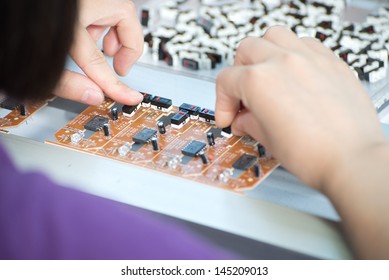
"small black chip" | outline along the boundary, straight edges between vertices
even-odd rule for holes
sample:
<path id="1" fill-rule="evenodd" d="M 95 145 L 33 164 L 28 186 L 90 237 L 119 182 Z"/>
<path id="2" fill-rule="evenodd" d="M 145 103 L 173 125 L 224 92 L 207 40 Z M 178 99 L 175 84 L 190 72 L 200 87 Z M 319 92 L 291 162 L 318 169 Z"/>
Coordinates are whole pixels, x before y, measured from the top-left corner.
<path id="1" fill-rule="evenodd" d="M 174 115 L 171 119 L 171 124 L 174 125 L 179 126 L 185 122 L 189 117 L 189 113 L 186 111 L 179 111 L 178 113 Z"/>
<path id="2" fill-rule="evenodd" d="M 97 115 L 97 116 L 94 117 L 84 125 L 84 128 L 87 130 L 93 131 L 95 132 L 100 130 L 103 128 L 104 124 L 108 124 L 109 123 L 109 119 L 105 117 Z"/>
<path id="3" fill-rule="evenodd" d="M 232 137 L 232 133 L 231 126 L 230 126 L 223 128 L 221 134 L 223 136 L 228 138 Z"/>
<path id="4" fill-rule="evenodd" d="M 206 145 L 205 143 L 199 141 L 193 140 L 183 149 L 182 148 L 182 153 L 187 156 L 194 157 L 196 157 L 200 151 L 202 151 Z"/>
<path id="5" fill-rule="evenodd" d="M 205 121 L 206 122 L 211 122 L 215 121 L 215 112 L 211 110 L 204 108 L 200 111 L 199 116 L 199 117 Z"/>
<path id="6" fill-rule="evenodd" d="M 3 109 L 13 110 L 17 108 L 21 103 L 21 102 L 15 99 L 7 97 L 7 98 L 0 103 L 0 107 L 5 108 Z"/>
<path id="7" fill-rule="evenodd" d="M 244 154 L 236 160 L 233 164 L 233 168 L 240 170 L 247 170 L 253 166 L 257 161 L 257 157 L 252 155 L 246 154 Z"/>
<path id="8" fill-rule="evenodd" d="M 188 112 L 189 112 L 190 115 L 195 117 L 199 115 L 199 111 L 202 109 L 198 106 L 192 105 L 190 104 L 184 103 L 179 107 L 180 111 L 184 110 Z"/>
<path id="9" fill-rule="evenodd" d="M 139 108 L 140 106 L 139 104 L 137 105 L 123 105 L 122 110 L 122 111 L 125 116 L 132 117 Z"/>
<path id="10" fill-rule="evenodd" d="M 185 68 L 193 70 L 197 70 L 199 69 L 199 65 L 198 61 L 192 59 L 184 58 L 182 60 L 182 66 Z"/>
<path id="11" fill-rule="evenodd" d="M 162 108 L 167 109 L 171 107 L 172 105 L 172 100 L 170 99 L 157 96 L 154 96 L 151 100 L 151 105 L 155 106 L 159 109 Z"/>
<path id="12" fill-rule="evenodd" d="M 133 137 L 133 141 L 138 144 L 144 144 L 150 141 L 151 138 L 157 134 L 157 131 L 153 129 L 147 128 L 143 128 L 142 130 L 135 135 Z"/>
<path id="13" fill-rule="evenodd" d="M 151 101 L 153 97 L 152 95 L 147 93 L 141 92 L 142 96 L 143 94 L 143 99 L 141 103 L 143 106 L 148 107 L 150 106 Z"/>

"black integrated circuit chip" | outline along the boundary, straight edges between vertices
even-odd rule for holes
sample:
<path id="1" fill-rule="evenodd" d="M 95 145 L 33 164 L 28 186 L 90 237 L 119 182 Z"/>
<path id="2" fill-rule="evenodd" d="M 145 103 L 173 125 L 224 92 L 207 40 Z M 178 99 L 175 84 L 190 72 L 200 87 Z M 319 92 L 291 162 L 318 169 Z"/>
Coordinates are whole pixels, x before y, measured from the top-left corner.
<path id="1" fill-rule="evenodd" d="M 249 154 L 244 154 L 238 158 L 233 164 L 233 168 L 240 170 L 247 170 L 253 166 L 257 161 L 257 157 Z"/>
<path id="2" fill-rule="evenodd" d="M 199 117 L 203 119 L 206 122 L 210 122 L 215 121 L 215 112 L 212 110 L 208 110 L 210 109 L 203 108 L 199 113 Z"/>
<path id="3" fill-rule="evenodd" d="M 153 129 L 147 128 L 143 128 L 142 130 L 133 136 L 133 141 L 138 144 L 145 144 L 150 141 L 151 138 L 157 134 L 157 131 Z"/>
<path id="4" fill-rule="evenodd" d="M 140 106 L 139 104 L 137 105 L 123 105 L 122 110 L 123 114 L 129 117 L 132 117 L 139 108 Z"/>
<path id="5" fill-rule="evenodd" d="M 0 106 L 1 107 L 5 109 L 12 110 L 16 109 L 21 103 L 21 102 L 13 98 L 7 97 L 6 96 L 5 100 L 1 101 Z"/>
<path id="6" fill-rule="evenodd" d="M 109 123 L 109 119 L 105 117 L 97 115 L 97 116 L 94 117 L 84 125 L 84 128 L 87 130 L 93 131 L 95 132 L 100 130 L 103 128 L 104 124 L 108 124 Z"/>
<path id="7" fill-rule="evenodd" d="M 171 107 L 172 105 L 172 100 L 167 98 L 156 96 L 154 96 L 151 100 L 151 105 L 156 106 L 159 110 L 159 108 L 163 109 L 161 108 L 167 109 Z"/>
<path id="8" fill-rule="evenodd" d="M 194 157 L 196 157 L 200 151 L 202 151 L 206 146 L 206 144 L 202 142 L 196 140 L 192 140 L 187 146 L 182 149 L 182 153 L 187 156 Z"/>

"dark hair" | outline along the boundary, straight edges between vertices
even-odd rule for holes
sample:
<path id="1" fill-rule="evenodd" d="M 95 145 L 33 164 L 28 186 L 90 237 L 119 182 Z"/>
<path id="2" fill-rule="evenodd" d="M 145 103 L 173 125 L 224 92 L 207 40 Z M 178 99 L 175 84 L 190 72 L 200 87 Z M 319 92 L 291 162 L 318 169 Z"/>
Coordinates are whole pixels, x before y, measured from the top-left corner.
<path id="1" fill-rule="evenodd" d="M 67 53 L 71 45 L 77 16 L 77 0 L 2 0 L 0 6 L 0 36 L 1 40 L 0 49 L 0 91 L 4 91 L 6 95 L 22 100 L 29 100 L 36 101 L 49 97 L 56 85 L 64 68 Z"/>

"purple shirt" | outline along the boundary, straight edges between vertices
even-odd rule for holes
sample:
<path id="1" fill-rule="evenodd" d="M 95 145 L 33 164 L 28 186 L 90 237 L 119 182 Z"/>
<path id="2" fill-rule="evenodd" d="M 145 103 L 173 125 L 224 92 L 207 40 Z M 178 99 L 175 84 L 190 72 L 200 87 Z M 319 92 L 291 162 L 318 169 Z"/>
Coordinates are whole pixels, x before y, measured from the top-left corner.
<path id="1" fill-rule="evenodd" d="M 192 233 L 182 225 L 175 223 L 160 216 L 147 211 L 67 188 L 58 186 L 42 174 L 34 173 L 24 173 L 16 169 L 0 144 L 0 259 L 226 259 L 237 258 L 228 252 L 211 244 Z"/>

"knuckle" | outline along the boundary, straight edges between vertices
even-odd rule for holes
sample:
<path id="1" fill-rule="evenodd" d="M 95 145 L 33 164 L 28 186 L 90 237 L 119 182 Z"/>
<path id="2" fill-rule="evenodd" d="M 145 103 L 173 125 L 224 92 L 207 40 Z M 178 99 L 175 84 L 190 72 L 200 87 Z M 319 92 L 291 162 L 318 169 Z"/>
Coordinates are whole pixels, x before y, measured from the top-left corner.
<path id="1" fill-rule="evenodd" d="M 101 51 L 97 48 L 95 48 L 91 54 L 89 58 L 89 64 L 92 65 L 98 65 L 105 64 L 106 62 L 105 58 Z"/>

